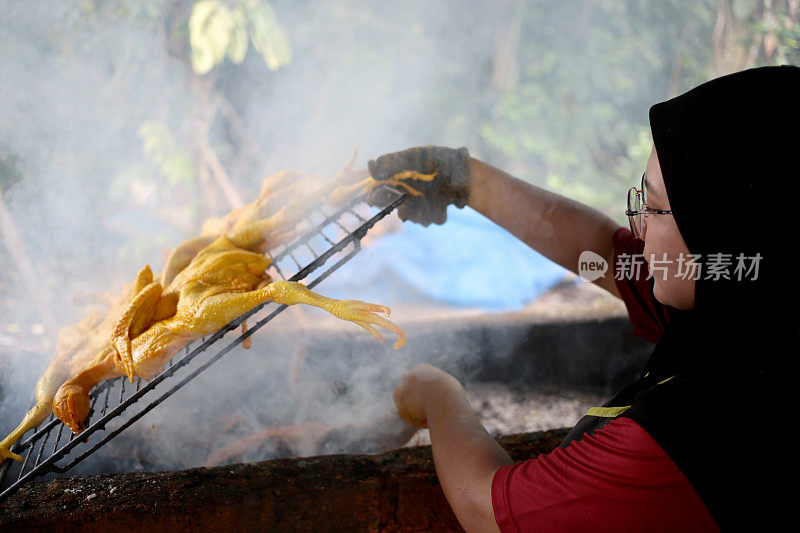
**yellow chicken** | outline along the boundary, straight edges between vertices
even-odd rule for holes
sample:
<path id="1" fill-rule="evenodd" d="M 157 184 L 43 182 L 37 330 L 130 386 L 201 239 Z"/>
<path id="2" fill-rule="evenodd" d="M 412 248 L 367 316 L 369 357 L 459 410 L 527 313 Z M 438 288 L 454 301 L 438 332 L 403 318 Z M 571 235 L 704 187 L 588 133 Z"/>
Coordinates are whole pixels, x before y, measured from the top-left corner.
<path id="1" fill-rule="evenodd" d="M 327 198 L 332 205 L 339 203 L 373 180 L 356 181 L 365 176 L 364 171 L 352 171 L 355 150 L 350 160 L 334 179 L 320 184 L 285 170 L 266 178 L 256 201 L 206 224 L 203 235 L 183 242 L 171 253 L 160 276 L 155 279 L 149 266 L 144 267 L 135 279 L 112 304 L 108 314 L 92 313 L 77 325 L 61 328 L 53 360 L 36 385 L 36 403 L 16 429 L 0 443 L 0 461 L 10 458 L 20 461 L 20 456 L 9 451 L 10 447 L 29 430 L 36 427 L 52 412 L 77 434 L 89 413 L 89 391 L 101 381 L 125 375 L 133 382 L 134 375 L 149 379 L 159 372 L 172 356 L 193 340 L 217 331 L 232 320 L 263 302 L 270 301 L 288 305 L 302 303 L 322 308 L 342 319 L 355 322 L 381 341 L 381 336 L 372 325 L 378 325 L 397 333 L 396 349 L 405 344 L 405 333 L 390 321 L 375 313 L 390 313 L 387 307 L 354 300 L 338 301 L 313 293 L 299 283 L 281 281 L 273 282 L 265 271 L 272 261 L 258 250 L 269 250 L 293 236 L 293 227 L 305 216 L 307 208 L 314 199 Z"/>
<path id="2" fill-rule="evenodd" d="M 10 447 L 29 430 L 38 426 L 52 411 L 53 399 L 59 388 L 70 376 L 74 375 L 93 361 L 106 357 L 113 349 L 109 340 L 117 323 L 132 300 L 146 286 L 152 282 L 153 275 L 149 267 L 145 267 L 139 273 L 136 280 L 125 288 L 117 299 L 111 302 L 111 307 L 107 313 L 93 312 L 76 325 L 63 327 L 59 332 L 54 358 L 37 382 L 35 390 L 36 405 L 28 411 L 20 425 L 0 443 L 0 461 L 10 458 L 20 461 L 20 456 L 9 451 Z"/>
<path id="3" fill-rule="evenodd" d="M 212 244 L 201 250 L 186 268 L 180 272 L 165 290 L 158 282 L 152 282 L 141 288 L 120 318 L 111 336 L 111 350 L 106 350 L 93 362 L 61 385 L 53 401 L 53 411 L 73 432 L 79 432 L 89 410 L 89 391 L 101 381 L 126 374 L 132 381 L 135 375 L 149 380 L 160 371 L 172 356 L 193 340 L 215 332 L 237 317 L 266 301 L 289 305 L 301 303 L 321 308 L 342 319 L 354 322 L 382 341 L 373 324 L 397 333 L 396 349 L 406 343 L 404 331 L 376 313 L 390 314 L 388 307 L 355 300 L 335 300 L 313 293 L 300 283 L 284 281 L 273 282 L 265 271 L 272 261 L 263 254 L 251 251 L 235 243 L 246 244 L 258 238 L 257 224 L 231 237 L 220 236 Z"/>

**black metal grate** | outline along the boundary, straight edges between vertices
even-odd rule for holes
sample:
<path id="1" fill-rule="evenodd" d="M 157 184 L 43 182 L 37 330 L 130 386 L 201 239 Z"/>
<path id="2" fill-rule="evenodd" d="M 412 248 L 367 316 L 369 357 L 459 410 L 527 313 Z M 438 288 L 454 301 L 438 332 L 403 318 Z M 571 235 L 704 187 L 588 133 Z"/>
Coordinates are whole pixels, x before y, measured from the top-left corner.
<path id="1" fill-rule="evenodd" d="M 0 502 L 25 483 L 47 474 L 64 474 L 157 406 L 218 360 L 238 346 L 288 306 L 265 302 L 231 322 L 213 335 L 194 341 L 173 357 L 161 373 L 148 382 L 139 378 L 132 384 L 124 377 L 102 382 L 90 394 L 90 411 L 85 430 L 79 435 L 72 434 L 53 414 L 31 435 L 15 444 L 11 450 L 25 457 L 22 463 L 8 459 L 0 467 Z M 370 208 L 372 216 L 359 214 L 357 209 L 366 206 L 362 195 L 345 206 L 332 212 L 328 206 L 315 205 L 306 219 L 311 228 L 296 239 L 272 253 L 273 263 L 270 269 L 282 280 L 303 281 L 316 274 L 314 279 L 305 283 L 310 288 L 316 286 L 360 251 L 361 241 L 371 228 L 406 199 L 406 194 L 383 184 L 389 202 L 381 208 Z M 259 319 L 247 332 L 221 340 L 251 317 Z"/>

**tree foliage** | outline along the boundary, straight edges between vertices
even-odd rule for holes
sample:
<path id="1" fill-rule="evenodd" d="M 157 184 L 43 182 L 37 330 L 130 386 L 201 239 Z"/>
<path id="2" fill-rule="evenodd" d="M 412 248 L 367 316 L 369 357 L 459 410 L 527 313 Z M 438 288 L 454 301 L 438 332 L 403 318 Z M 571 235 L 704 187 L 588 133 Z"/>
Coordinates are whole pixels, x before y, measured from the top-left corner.
<path id="1" fill-rule="evenodd" d="M 270 70 L 276 70 L 280 67 L 289 63 L 291 55 L 287 37 L 282 27 L 278 24 L 276 14 L 270 5 L 260 0 L 243 0 L 230 7 L 220 0 L 200 0 L 193 5 L 188 23 L 191 49 L 191 62 L 194 72 L 200 75 L 206 74 L 221 63 L 227 58 L 237 65 L 243 62 L 248 49 L 248 42 L 259 53 Z"/>

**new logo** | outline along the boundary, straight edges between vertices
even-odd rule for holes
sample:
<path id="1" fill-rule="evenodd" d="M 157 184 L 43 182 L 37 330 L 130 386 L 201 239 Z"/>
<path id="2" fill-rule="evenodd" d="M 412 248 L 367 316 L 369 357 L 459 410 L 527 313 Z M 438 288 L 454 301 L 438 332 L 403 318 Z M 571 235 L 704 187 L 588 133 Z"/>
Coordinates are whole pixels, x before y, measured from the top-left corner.
<path id="1" fill-rule="evenodd" d="M 596 252 L 588 251 L 583 251 L 579 257 L 578 272 L 580 278 L 587 282 L 592 282 L 604 276 L 608 269 L 608 262 Z"/>

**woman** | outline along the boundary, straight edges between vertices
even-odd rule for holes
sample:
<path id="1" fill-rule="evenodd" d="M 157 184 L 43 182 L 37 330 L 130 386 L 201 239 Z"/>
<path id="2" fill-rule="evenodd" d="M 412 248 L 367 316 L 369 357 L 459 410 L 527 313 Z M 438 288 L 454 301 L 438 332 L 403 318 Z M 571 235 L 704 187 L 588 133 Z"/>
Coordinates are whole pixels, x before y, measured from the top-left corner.
<path id="1" fill-rule="evenodd" d="M 793 280 L 795 200 L 799 199 L 800 68 L 787 66 L 752 69 L 718 78 L 649 110 L 654 145 L 642 183 L 628 194 L 631 229 L 621 228 L 597 211 L 522 182 L 467 155 L 466 150 L 424 147 L 382 156 L 369 164 L 373 178 L 388 179 L 399 170 L 440 171 L 435 182 L 410 184 L 426 193 L 422 202 L 404 204 L 401 218 L 442 224 L 447 204 L 470 205 L 558 264 L 575 271 L 580 253 L 588 249 L 607 259 L 614 273 L 595 282 L 625 301 L 637 335 L 658 343 L 640 378 L 577 424 L 557 451 L 515 465 L 477 420 L 456 378 L 427 364 L 406 373 L 394 394 L 400 415 L 413 425 L 430 428 L 434 460 L 443 491 L 462 525 L 469 531 L 597 530 L 722 530 L 783 525 L 796 505 L 793 496 L 798 470 L 794 413 L 798 405 L 798 358 L 797 283 Z M 643 254 L 652 276 L 623 268 Z"/>

